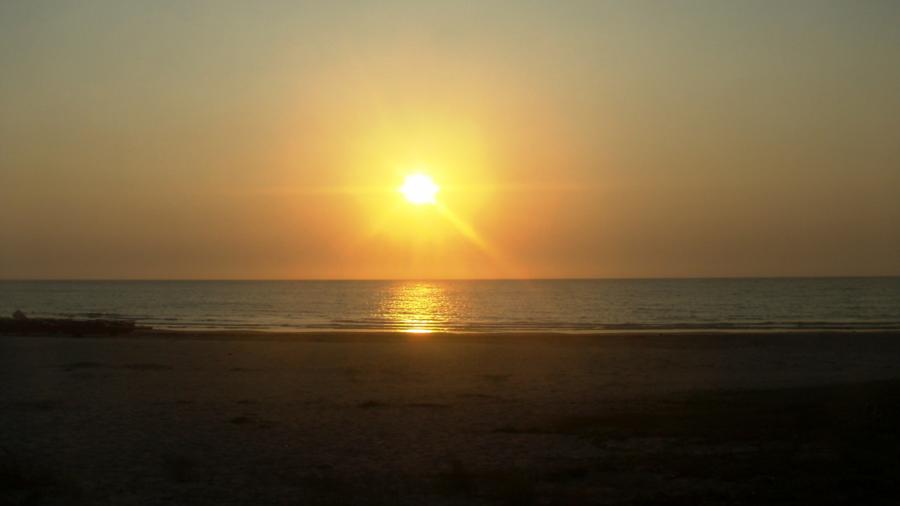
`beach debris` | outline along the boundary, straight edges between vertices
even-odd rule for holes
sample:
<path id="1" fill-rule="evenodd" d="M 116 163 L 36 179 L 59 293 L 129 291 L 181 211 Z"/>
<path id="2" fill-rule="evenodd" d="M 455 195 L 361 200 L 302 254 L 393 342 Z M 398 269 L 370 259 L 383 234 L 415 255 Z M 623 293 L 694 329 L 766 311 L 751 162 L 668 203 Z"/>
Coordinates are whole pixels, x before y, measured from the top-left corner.
<path id="1" fill-rule="evenodd" d="M 20 310 L 16 310 L 13 314 L 12 316 L 14 320 L 27 320 L 27 316 Z"/>

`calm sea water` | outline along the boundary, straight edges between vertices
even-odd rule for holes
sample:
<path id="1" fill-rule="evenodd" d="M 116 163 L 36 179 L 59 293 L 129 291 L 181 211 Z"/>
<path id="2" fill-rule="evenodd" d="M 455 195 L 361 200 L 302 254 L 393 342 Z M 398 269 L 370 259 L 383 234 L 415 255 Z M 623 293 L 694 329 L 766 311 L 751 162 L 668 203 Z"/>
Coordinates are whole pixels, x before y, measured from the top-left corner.
<path id="1" fill-rule="evenodd" d="M 32 316 L 131 319 L 153 327 L 182 328 L 285 330 L 336 330 L 561 331 L 725 329 L 847 329 L 900 328 L 900 278 L 811 278 L 797 279 L 564 280 L 516 281 L 181 281 L 60 282 L 0 281 L 0 314 L 8 315 L 18 308 Z"/>

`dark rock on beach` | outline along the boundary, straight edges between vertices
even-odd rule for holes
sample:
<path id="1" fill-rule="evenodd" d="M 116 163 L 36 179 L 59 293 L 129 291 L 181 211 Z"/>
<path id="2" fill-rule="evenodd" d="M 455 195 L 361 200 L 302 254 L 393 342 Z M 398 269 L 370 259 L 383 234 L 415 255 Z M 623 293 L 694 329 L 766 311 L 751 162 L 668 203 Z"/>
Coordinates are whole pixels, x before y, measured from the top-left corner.
<path id="1" fill-rule="evenodd" d="M 12 318 L 0 318 L 0 334 L 33 335 L 65 335 L 77 337 L 106 335 L 111 336 L 130 333 L 136 329 L 136 322 L 127 320 L 117 320 L 95 319 L 86 320 L 45 318 L 28 318 L 22 311 L 18 310 L 13 313 Z"/>

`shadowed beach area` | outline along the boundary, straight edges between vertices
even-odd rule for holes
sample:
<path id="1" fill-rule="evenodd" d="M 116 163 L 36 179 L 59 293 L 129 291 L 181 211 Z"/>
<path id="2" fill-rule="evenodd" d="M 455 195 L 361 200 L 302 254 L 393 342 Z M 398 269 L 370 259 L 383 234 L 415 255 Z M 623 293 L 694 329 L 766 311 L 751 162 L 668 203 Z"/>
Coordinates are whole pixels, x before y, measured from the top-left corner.
<path id="1" fill-rule="evenodd" d="M 890 504 L 900 498 L 896 477 L 900 442 L 900 335 L 895 332 L 648 334 L 619 335 L 323 333 L 299 334 L 141 331 L 126 337 L 0 337 L 0 504 L 810 504 Z"/>

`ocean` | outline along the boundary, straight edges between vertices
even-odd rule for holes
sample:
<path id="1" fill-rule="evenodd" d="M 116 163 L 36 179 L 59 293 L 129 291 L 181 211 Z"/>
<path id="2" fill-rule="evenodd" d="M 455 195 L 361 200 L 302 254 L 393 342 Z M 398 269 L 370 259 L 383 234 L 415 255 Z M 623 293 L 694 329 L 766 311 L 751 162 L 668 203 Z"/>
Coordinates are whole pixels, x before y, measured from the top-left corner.
<path id="1" fill-rule="evenodd" d="M 431 331 L 475 332 L 549 331 L 572 332 L 620 331 L 839 329 L 900 329 L 900 277 L 877 278 L 752 278 L 730 279 L 657 279 L 404 281 L 0 281 L 0 315 L 7 316 L 18 309 L 33 317 L 98 318 L 135 320 L 138 324 L 167 329 L 207 329 L 292 331 L 357 330 L 426 332 Z"/>

